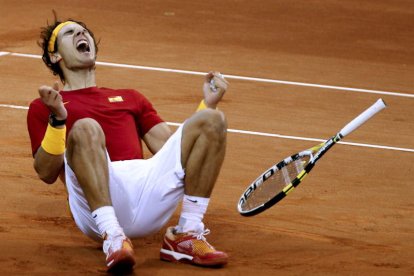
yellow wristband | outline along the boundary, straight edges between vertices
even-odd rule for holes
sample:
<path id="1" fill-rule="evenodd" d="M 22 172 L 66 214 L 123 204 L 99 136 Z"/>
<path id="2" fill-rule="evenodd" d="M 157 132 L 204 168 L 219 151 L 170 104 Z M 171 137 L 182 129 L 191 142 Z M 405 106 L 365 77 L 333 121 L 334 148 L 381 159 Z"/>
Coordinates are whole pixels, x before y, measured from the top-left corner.
<path id="1" fill-rule="evenodd" d="M 207 109 L 208 108 L 206 104 L 205 103 L 204 98 L 200 103 L 196 111 L 197 112 L 201 110 Z"/>
<path id="2" fill-rule="evenodd" d="M 45 135 L 41 144 L 42 148 L 48 153 L 54 155 L 60 155 L 64 153 L 65 152 L 66 132 L 66 126 L 63 127 L 65 128 L 54 128 L 49 123 L 45 134 Z"/>

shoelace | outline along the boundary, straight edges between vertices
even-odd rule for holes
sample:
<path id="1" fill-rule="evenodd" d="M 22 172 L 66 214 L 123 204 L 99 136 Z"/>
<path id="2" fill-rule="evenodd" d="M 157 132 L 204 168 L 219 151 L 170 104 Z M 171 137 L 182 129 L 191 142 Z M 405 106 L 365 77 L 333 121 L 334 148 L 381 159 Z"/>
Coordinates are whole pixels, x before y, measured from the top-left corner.
<path id="1" fill-rule="evenodd" d="M 122 234 L 117 234 L 113 236 L 108 236 L 106 240 L 104 241 L 103 246 L 103 252 L 106 254 L 110 253 L 109 252 L 109 250 L 112 246 L 112 251 L 115 251 L 122 248 L 123 242 L 125 238 L 126 237 Z"/>
<path id="2" fill-rule="evenodd" d="M 210 230 L 208 229 L 203 230 L 201 233 L 195 233 L 194 232 L 193 237 L 195 237 L 199 240 L 206 241 L 206 239 L 207 238 L 203 237 L 209 234 L 210 234 Z"/>

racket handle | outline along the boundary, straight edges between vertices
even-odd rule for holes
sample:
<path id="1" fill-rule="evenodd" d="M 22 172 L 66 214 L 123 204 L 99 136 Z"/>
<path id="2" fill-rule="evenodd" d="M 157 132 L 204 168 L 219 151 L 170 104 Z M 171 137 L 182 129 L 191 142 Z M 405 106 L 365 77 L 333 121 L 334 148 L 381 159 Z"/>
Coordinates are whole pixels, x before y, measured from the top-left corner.
<path id="1" fill-rule="evenodd" d="M 378 99 L 375 103 L 363 112 L 344 127 L 339 133 L 342 137 L 344 137 L 350 133 L 352 132 L 363 124 L 373 116 L 380 111 L 386 107 L 385 103 L 382 99 Z"/>

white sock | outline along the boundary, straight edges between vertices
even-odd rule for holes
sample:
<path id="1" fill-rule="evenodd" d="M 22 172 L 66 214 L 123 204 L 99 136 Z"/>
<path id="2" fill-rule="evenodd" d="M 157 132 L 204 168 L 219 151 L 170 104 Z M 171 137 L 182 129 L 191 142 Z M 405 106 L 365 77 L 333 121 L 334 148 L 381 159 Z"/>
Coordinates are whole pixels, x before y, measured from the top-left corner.
<path id="1" fill-rule="evenodd" d="M 209 202 L 210 198 L 206 198 L 198 197 L 194 196 L 184 195 L 182 205 L 182 209 L 177 230 L 180 232 L 200 232 L 204 230 L 204 225 L 202 222 L 204 215 L 206 212 Z"/>
<path id="2" fill-rule="evenodd" d="M 115 213 L 113 206 L 104 206 L 99 208 L 92 212 L 92 216 L 95 221 L 95 222 L 102 237 L 106 234 L 110 234 L 108 233 L 114 234 L 119 232 L 120 230 L 123 234 L 123 231 L 119 224 L 118 220 Z"/>

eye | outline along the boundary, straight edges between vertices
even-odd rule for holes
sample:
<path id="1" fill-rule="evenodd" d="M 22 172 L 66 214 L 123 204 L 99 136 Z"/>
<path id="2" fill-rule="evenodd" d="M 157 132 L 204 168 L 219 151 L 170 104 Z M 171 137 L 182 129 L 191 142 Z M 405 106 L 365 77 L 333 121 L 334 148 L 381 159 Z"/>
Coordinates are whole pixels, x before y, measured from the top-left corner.
<path id="1" fill-rule="evenodd" d="M 73 29 L 72 29 L 65 31 L 63 35 L 69 35 L 73 34 L 74 30 L 73 32 Z"/>

